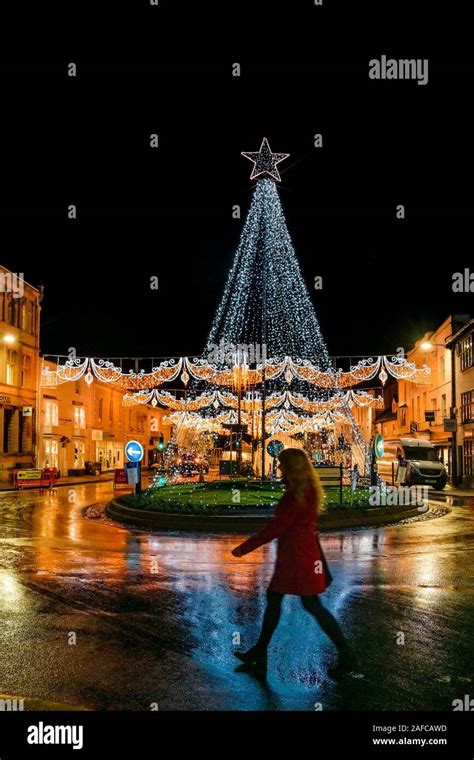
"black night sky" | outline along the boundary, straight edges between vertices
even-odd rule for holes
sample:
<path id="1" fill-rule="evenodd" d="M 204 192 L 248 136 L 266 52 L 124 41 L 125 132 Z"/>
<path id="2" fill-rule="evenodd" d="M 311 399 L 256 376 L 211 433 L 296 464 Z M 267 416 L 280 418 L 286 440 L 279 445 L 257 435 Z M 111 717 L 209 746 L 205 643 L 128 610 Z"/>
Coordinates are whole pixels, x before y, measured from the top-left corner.
<path id="1" fill-rule="evenodd" d="M 264 2 L 249 25 L 243 4 L 237 19 L 209 5 L 162 3 L 159 10 L 140 5 L 140 14 L 149 14 L 148 32 L 134 38 L 134 20 L 116 8 L 114 19 L 89 25 L 87 35 L 40 48 L 34 64 L 20 44 L 10 64 L 0 67 L 4 106 L 1 223 L 9 244 L 2 246 L 1 263 L 44 288 L 41 347 L 44 353 L 65 353 L 73 345 L 80 356 L 173 356 L 201 353 L 223 288 L 251 198 L 250 164 L 239 152 L 257 150 L 264 135 L 273 150 L 292 154 L 281 168 L 280 194 L 289 230 L 331 354 L 365 355 L 407 349 L 428 329 L 433 329 L 451 313 L 472 313 L 472 294 L 453 294 L 452 274 L 472 264 L 472 183 L 459 182 L 472 176 L 472 99 L 466 91 L 473 67 L 462 60 L 462 46 L 454 59 L 419 35 L 417 43 L 381 34 L 375 42 L 351 36 L 356 10 L 347 11 L 344 25 L 328 44 L 326 23 L 338 30 L 336 8 L 315 9 L 309 1 L 289 17 L 267 16 Z M 394 57 L 429 57 L 431 78 L 427 87 L 404 81 L 369 81 L 368 60 L 386 53 Z M 67 61 L 77 61 L 80 75 L 73 81 L 65 76 Z M 66 206 L 77 203 L 79 220 L 66 221 Z M 395 220 L 395 205 L 406 205 L 406 220 Z M 148 148 L 149 134 L 158 132 L 160 148 Z M 323 291 L 311 290 L 315 275 L 323 276 Z M 231 77 L 232 62 L 241 63 L 242 77 Z M 323 149 L 313 148 L 314 133 L 323 134 Z M 149 291 L 150 276 L 159 276 L 159 291 Z M 241 220 L 231 218 L 235 203 L 242 207 Z M 87 20 L 84 9 L 78 13 L 78 22 Z M 125 29 L 134 45 L 124 43 Z"/>

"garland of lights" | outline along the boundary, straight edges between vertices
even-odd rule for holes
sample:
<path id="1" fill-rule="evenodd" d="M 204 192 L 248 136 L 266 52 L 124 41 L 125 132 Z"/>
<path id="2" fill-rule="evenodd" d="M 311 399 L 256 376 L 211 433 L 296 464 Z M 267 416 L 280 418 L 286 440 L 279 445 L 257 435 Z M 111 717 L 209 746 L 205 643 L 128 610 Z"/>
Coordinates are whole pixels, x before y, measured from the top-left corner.
<path id="1" fill-rule="evenodd" d="M 83 376 L 85 381 L 89 386 L 95 378 L 104 383 L 112 383 L 121 388 L 128 389 L 142 390 L 146 388 L 151 388 L 176 379 L 181 371 L 183 364 L 183 358 L 165 360 L 152 369 L 151 373 L 146 373 L 144 369 L 137 372 L 130 370 L 127 374 L 123 374 L 122 368 L 115 366 L 112 362 L 105 359 L 82 358 L 68 359 L 61 365 L 58 358 L 56 370 L 51 370 L 48 366 L 43 364 L 41 383 L 42 387 L 54 387 L 65 382 L 80 380 Z"/>
<path id="2" fill-rule="evenodd" d="M 151 391 L 139 391 L 133 394 L 124 394 L 122 402 L 124 406 L 142 405 L 149 404 L 153 406 L 160 405 L 168 409 L 184 411 L 193 411 L 211 406 L 218 408 L 222 406 L 237 409 L 239 402 L 237 395 L 218 391 L 203 393 L 195 398 L 180 399 L 168 392 L 155 389 Z M 283 405 L 288 409 L 291 405 L 308 413 L 314 414 L 333 409 L 341 408 L 347 403 L 350 407 L 355 404 L 361 407 L 367 407 L 372 406 L 379 409 L 383 409 L 383 398 L 379 396 L 374 396 L 366 392 L 349 390 L 345 393 L 338 393 L 330 399 L 325 401 L 311 401 L 301 394 L 294 394 L 288 391 L 276 392 L 266 397 L 266 410 Z M 247 412 L 261 405 L 261 397 L 254 398 L 250 393 L 241 399 L 241 408 Z"/>
<path id="3" fill-rule="evenodd" d="M 95 378 L 101 382 L 114 384 L 122 388 L 144 391 L 174 380 L 179 376 L 186 387 L 190 376 L 196 380 L 211 383 L 218 386 L 233 387 L 235 383 L 233 368 L 221 369 L 203 359 L 190 360 L 186 357 L 164 360 L 148 374 L 143 369 L 138 372 L 130 371 L 124 374 L 122 369 L 106 359 L 81 358 L 67 360 L 61 365 L 58 360 L 56 371 L 43 365 L 41 383 L 43 387 L 54 387 L 65 382 L 74 382 L 84 377 L 87 384 L 91 384 Z M 402 379 L 419 384 L 429 384 L 431 370 L 426 364 L 419 368 L 414 364 L 401 357 L 380 356 L 375 358 L 362 359 L 358 364 L 351 367 L 349 372 L 344 372 L 340 369 L 332 371 L 322 372 L 308 360 L 287 356 L 282 360 L 267 360 L 253 369 L 246 369 L 245 382 L 247 386 L 257 385 L 261 383 L 263 366 L 267 381 L 276 380 L 282 377 L 289 384 L 294 380 L 300 380 L 320 388 L 335 389 L 347 388 L 372 379 L 379 373 L 378 377 L 384 385 L 389 374 L 398 380 Z"/>

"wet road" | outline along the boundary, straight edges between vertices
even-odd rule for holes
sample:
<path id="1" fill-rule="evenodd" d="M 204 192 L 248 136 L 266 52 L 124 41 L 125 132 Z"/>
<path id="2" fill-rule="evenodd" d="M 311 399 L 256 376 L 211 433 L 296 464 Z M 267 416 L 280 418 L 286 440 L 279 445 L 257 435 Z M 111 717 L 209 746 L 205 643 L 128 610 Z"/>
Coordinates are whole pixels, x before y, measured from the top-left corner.
<path id="1" fill-rule="evenodd" d="M 37 491 L 0 494 L 0 693 L 48 699 L 94 709 L 231 710 L 398 709 L 451 709 L 452 700 L 474 693 L 473 642 L 474 596 L 473 592 L 474 498 L 460 500 L 445 517 L 415 524 L 382 529 L 341 532 L 321 536 L 335 581 L 322 599 L 337 616 L 362 657 L 361 676 L 338 684 L 328 679 L 324 670 L 334 658 L 333 647 L 300 606 L 298 598 L 286 597 L 281 624 L 271 645 L 268 681 L 266 686 L 244 673 L 235 673 L 234 649 L 253 645 L 264 602 L 264 591 L 271 575 L 275 546 L 267 546 L 239 560 L 229 553 L 240 540 L 239 536 L 190 534 L 152 534 L 83 518 L 84 506 L 110 498 L 112 485 L 105 483 L 41 493 Z"/>

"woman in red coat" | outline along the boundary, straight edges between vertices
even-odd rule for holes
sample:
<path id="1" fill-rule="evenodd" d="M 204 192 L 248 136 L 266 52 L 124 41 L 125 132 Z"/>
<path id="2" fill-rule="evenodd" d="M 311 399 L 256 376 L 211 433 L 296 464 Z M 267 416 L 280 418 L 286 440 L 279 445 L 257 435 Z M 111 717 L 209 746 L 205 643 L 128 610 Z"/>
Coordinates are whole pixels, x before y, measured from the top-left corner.
<path id="1" fill-rule="evenodd" d="M 262 673 L 266 672 L 268 646 L 279 621 L 283 596 L 287 594 L 300 596 L 303 606 L 316 620 L 339 650 L 338 664 L 327 672 L 335 678 L 352 669 L 354 658 L 350 648 L 335 618 L 320 602 L 318 595 L 326 590 L 332 579 L 318 539 L 315 522 L 318 508 L 322 503 L 323 498 L 320 480 L 304 451 L 294 448 L 289 448 L 282 451 L 279 457 L 279 465 L 287 488 L 278 505 L 274 518 L 258 533 L 235 548 L 231 553 L 238 558 L 277 538 L 278 546 L 276 566 L 267 594 L 267 604 L 258 641 L 248 652 L 236 653 L 238 658 Z"/>

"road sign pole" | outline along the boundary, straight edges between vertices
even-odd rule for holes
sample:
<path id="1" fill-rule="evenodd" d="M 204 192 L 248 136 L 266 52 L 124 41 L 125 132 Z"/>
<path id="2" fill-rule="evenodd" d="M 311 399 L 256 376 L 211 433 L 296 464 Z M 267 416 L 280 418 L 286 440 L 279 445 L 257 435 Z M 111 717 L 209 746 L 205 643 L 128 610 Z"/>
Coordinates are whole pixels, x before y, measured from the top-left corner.
<path id="1" fill-rule="evenodd" d="M 137 482 L 135 486 L 135 492 L 136 494 L 140 499 L 142 490 L 141 483 L 141 479 L 142 475 L 141 470 L 141 462 L 140 460 L 137 464 L 138 476 Z"/>

